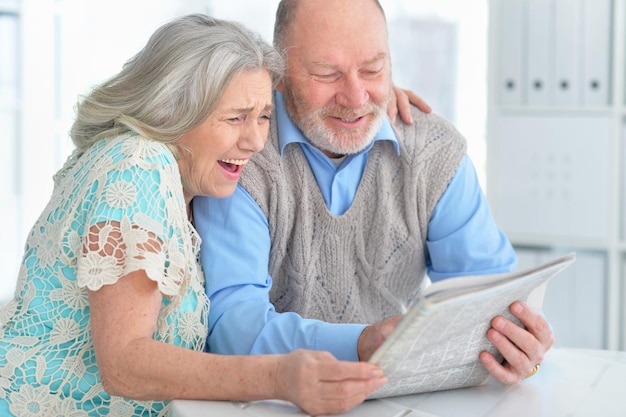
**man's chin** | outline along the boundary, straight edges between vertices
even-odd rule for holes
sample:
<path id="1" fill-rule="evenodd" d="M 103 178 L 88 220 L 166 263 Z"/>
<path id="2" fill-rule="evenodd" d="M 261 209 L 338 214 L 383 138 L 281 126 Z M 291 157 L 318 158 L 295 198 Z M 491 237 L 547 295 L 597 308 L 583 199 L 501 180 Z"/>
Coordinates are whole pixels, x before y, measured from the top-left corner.
<path id="1" fill-rule="evenodd" d="M 322 147 L 326 152 L 330 152 L 334 154 L 343 155 L 355 154 L 360 152 L 369 146 L 373 138 L 366 140 L 362 140 L 363 136 L 359 134 L 358 139 L 352 140 L 348 138 L 341 141 L 335 141 L 335 144 Z"/>
<path id="2" fill-rule="evenodd" d="M 373 123 L 366 127 L 361 127 L 357 129 L 328 129 L 332 134 L 333 140 L 329 147 L 335 149 L 334 153 L 349 154 L 354 154 L 360 152 L 369 146 L 380 129 L 380 124 Z"/>

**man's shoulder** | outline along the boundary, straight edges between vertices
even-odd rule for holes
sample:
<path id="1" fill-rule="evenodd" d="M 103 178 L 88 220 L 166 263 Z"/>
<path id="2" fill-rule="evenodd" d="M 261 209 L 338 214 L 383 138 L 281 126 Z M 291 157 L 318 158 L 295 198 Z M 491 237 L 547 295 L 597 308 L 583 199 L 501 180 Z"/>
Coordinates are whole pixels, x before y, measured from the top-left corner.
<path id="1" fill-rule="evenodd" d="M 411 115 L 413 119 L 413 123 L 410 124 L 406 123 L 398 116 L 393 124 L 394 129 L 404 132 L 411 131 L 418 131 L 426 127 L 442 127 L 456 131 L 456 129 L 450 121 L 441 115 L 435 112 L 427 113 L 421 111 L 418 107 L 411 105 Z"/>
<path id="2" fill-rule="evenodd" d="M 453 143 L 464 148 L 466 145 L 466 140 L 451 122 L 442 116 L 434 112 L 428 113 L 424 113 L 416 107 L 412 105 L 412 111 L 413 123 L 410 124 L 404 123 L 399 116 L 393 126 L 394 131 L 400 143 L 411 148 L 420 148 L 436 144 L 440 146 L 448 146 Z"/>
<path id="3" fill-rule="evenodd" d="M 252 156 L 242 173 L 240 179 L 240 183 L 249 193 L 251 188 L 268 187 L 283 175 L 280 170 L 283 170 L 277 135 L 275 127 L 271 126 L 268 138 L 263 149 Z"/>

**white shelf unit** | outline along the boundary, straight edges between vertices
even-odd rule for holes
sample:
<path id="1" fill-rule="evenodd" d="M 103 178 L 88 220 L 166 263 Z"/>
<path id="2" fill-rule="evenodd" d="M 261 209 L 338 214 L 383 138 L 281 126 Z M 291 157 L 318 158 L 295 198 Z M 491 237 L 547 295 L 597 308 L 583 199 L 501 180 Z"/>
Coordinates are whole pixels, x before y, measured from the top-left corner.
<path id="1" fill-rule="evenodd" d="M 487 130 L 487 195 L 496 220 L 518 250 L 521 267 L 526 267 L 563 252 L 576 251 L 579 259 L 571 268 L 549 285 L 546 295 L 545 313 L 555 330 L 558 345 L 626 350 L 626 78 L 626 0 L 490 0 L 489 9 L 488 117 Z"/>

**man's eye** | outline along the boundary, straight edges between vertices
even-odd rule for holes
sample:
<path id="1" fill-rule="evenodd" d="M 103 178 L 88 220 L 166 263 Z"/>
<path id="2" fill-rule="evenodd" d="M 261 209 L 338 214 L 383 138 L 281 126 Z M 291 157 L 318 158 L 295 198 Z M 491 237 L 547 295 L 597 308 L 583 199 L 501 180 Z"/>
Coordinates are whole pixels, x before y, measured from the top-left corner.
<path id="1" fill-rule="evenodd" d="M 362 71 L 363 76 L 368 77 L 374 77 L 378 75 L 382 72 L 382 68 L 380 69 L 370 70 L 366 70 Z"/>
<path id="2" fill-rule="evenodd" d="M 336 73 L 333 73 L 329 74 L 314 74 L 313 76 L 319 80 L 326 82 L 331 82 L 336 80 L 340 78 L 340 75 Z"/>

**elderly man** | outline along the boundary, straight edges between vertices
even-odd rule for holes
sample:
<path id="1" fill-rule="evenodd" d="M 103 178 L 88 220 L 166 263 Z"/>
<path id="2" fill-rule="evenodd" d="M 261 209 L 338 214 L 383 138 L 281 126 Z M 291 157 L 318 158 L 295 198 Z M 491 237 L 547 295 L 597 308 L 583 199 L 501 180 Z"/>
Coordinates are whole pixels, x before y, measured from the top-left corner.
<path id="1" fill-rule="evenodd" d="M 493 219 L 466 150 L 466 142 L 451 124 L 436 115 L 412 110 L 413 124 L 391 123 L 385 114 L 391 95 L 391 67 L 386 21 L 382 7 L 376 0 L 284 0 L 279 4 L 273 42 L 286 51 L 288 71 L 275 94 L 276 109 L 265 149 L 249 163 L 232 198 L 221 200 L 200 197 L 194 204 L 196 225 L 204 240 L 201 256 L 207 279 L 207 293 L 211 301 L 209 346 L 212 352 L 247 354 L 287 352 L 297 348 L 325 350 L 342 359 L 367 360 L 398 322 L 405 308 L 429 276 L 433 281 L 461 275 L 491 274 L 513 270 L 517 259 L 514 250 Z M 520 302 L 512 304 L 511 312 L 523 322 L 523 328 L 502 317 L 495 317 L 487 335 L 506 360 L 502 364 L 485 351 L 480 358 L 490 373 L 502 383 L 516 383 L 530 373 L 555 340 L 544 318 Z"/>

